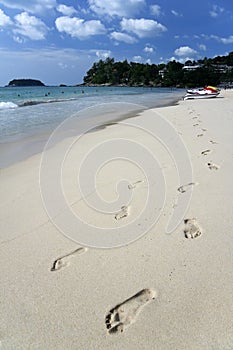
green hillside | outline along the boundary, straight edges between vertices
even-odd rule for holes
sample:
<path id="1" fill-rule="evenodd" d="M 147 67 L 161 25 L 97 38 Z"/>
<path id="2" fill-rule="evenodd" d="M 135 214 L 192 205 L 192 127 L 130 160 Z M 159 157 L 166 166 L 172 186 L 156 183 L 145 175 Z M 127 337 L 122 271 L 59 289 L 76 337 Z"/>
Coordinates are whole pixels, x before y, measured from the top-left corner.
<path id="1" fill-rule="evenodd" d="M 83 80 L 85 85 L 115 85 L 138 86 L 157 86 L 170 87 L 174 86 L 181 87 L 185 87 L 211 85 L 228 84 L 233 82 L 233 51 L 226 56 L 218 56 L 214 58 L 206 58 L 196 61 L 188 61 L 183 64 L 174 60 L 169 62 L 166 64 L 145 64 L 125 61 L 119 62 L 115 62 L 114 58 L 108 58 L 105 60 L 100 60 L 91 67 L 86 74 Z"/>

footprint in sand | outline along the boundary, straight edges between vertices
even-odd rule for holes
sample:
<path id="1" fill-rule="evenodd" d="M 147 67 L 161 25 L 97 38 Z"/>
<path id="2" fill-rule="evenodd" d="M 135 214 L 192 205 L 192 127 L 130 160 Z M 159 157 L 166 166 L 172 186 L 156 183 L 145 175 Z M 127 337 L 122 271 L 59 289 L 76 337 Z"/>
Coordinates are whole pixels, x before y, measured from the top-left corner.
<path id="1" fill-rule="evenodd" d="M 218 142 L 212 140 L 208 141 L 212 144 L 218 144 Z"/>
<path id="2" fill-rule="evenodd" d="M 201 228 L 197 222 L 198 221 L 194 218 L 190 219 L 185 219 L 184 222 L 185 226 L 184 231 L 185 237 L 189 239 L 191 238 L 192 239 L 199 237 L 202 233 L 202 229 Z"/>
<path id="3" fill-rule="evenodd" d="M 115 219 L 118 220 L 120 220 L 128 216 L 129 214 L 129 207 L 125 206 L 122 206 L 120 211 L 115 215 Z"/>
<path id="4" fill-rule="evenodd" d="M 194 127 L 199 126 L 199 123 L 197 123 L 193 125 Z"/>
<path id="5" fill-rule="evenodd" d="M 200 133 L 202 134 L 198 134 L 197 137 L 201 137 L 205 134 Z"/>
<path id="6" fill-rule="evenodd" d="M 185 185 L 180 186 L 177 190 L 181 193 L 185 193 L 187 190 L 193 186 L 198 185 L 198 183 L 192 183 L 194 182 L 190 183 L 189 183 Z"/>
<path id="7" fill-rule="evenodd" d="M 189 109 L 189 114 L 193 114 L 195 111 L 196 110 Z"/>
<path id="8" fill-rule="evenodd" d="M 71 258 L 78 254 L 82 254 L 86 252 L 88 249 L 85 247 L 81 247 L 59 258 L 54 261 L 51 269 L 49 270 L 52 271 L 57 271 L 69 265 L 70 261 L 70 257 Z"/>
<path id="9" fill-rule="evenodd" d="M 143 180 L 139 180 L 133 183 L 128 185 L 128 189 L 132 189 L 136 188 L 139 184 L 145 182 Z"/>
<path id="10" fill-rule="evenodd" d="M 112 309 L 110 310 L 105 319 L 106 328 L 108 329 L 109 334 L 116 334 L 121 333 L 127 329 L 131 324 L 135 322 L 138 315 L 142 310 L 146 304 L 147 304 L 151 301 L 156 298 L 156 292 L 151 289 L 144 289 L 139 292 L 122 303 L 117 305 Z"/>
<path id="11" fill-rule="evenodd" d="M 201 152 L 201 154 L 205 156 L 206 155 L 212 152 L 210 149 L 208 149 Z"/>
<path id="12" fill-rule="evenodd" d="M 207 165 L 210 170 L 218 170 L 220 167 L 217 165 L 211 162 L 208 162 Z"/>

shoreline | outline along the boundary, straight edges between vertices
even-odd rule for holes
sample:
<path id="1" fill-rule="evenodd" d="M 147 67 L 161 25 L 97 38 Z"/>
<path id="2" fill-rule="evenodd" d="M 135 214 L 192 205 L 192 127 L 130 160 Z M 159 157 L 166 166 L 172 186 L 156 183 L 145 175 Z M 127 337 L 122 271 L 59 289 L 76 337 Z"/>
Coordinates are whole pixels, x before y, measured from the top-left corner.
<path id="1" fill-rule="evenodd" d="M 134 236 L 138 229 L 144 230 L 153 215 L 158 215 L 158 219 L 146 233 L 132 243 L 119 248 L 105 249 L 87 248 L 62 234 L 48 216 L 42 203 L 39 179 L 40 153 L 0 171 L 1 182 L 0 247 L 2 257 L 0 340 L 3 349 L 68 349 L 75 350 L 98 349 L 123 349 L 204 350 L 216 347 L 220 349 L 231 349 L 233 345 L 232 330 L 232 242 L 232 207 L 233 189 L 232 182 L 233 162 L 232 157 L 233 91 L 221 91 L 222 99 L 180 101 L 176 105 L 140 111 L 136 116 L 86 135 L 74 143 L 74 134 L 46 150 L 53 161 L 48 178 L 55 181 L 53 170 L 57 158 L 64 150 L 69 149 L 65 156 L 61 175 L 64 196 L 72 211 L 90 225 L 107 228 L 106 233 L 112 226 L 117 233 L 121 227 L 125 227 L 125 233 Z M 162 116 L 166 126 L 171 126 L 187 149 L 192 167 L 192 175 L 187 174 L 187 182 L 179 183 L 188 167 L 187 162 L 179 158 L 179 148 L 173 147 L 173 133 L 161 134 L 156 113 Z M 186 202 L 192 191 L 192 198 L 179 224 L 170 235 L 165 231 L 172 212 Z M 108 162 L 103 158 L 102 167 L 96 162 L 96 172 L 84 163 L 94 151 L 90 165 L 98 158 L 97 154 L 107 154 L 108 149 L 114 152 L 114 162 Z M 58 211 L 62 208 L 51 192 L 48 197 L 55 205 L 59 225 L 66 221 L 65 213 Z M 95 200 L 95 193 L 113 208 L 104 216 L 105 210 Z M 79 190 L 78 171 L 84 165 L 83 186 Z M 132 142 L 136 151 L 131 155 L 135 156 L 131 162 L 128 152 L 123 160 L 124 151 L 129 150 Z M 164 205 L 160 198 L 164 176 L 166 189 Z M 95 153 L 104 143 L 108 144 L 106 152 Z M 137 220 L 145 209 L 146 216 L 136 226 Z M 123 140 L 122 147 L 108 141 Z M 116 186 L 123 179 L 127 179 L 128 185 Z M 152 206 L 147 210 L 146 204 L 152 195 Z M 151 155 L 155 156 L 158 165 L 151 164 Z M 88 225 L 82 234 L 88 236 Z M 164 145 L 169 140 L 169 152 Z M 95 192 L 91 180 L 95 178 Z M 118 202 L 117 211 L 112 205 Z M 126 208 L 120 208 L 127 201 Z M 80 233 L 78 224 L 75 229 Z"/>
<path id="2" fill-rule="evenodd" d="M 54 126 L 50 126 L 48 130 L 40 130 L 36 132 L 32 132 L 23 137 L 19 137 L 15 134 L 16 140 L 12 141 L 12 137 L 4 142 L 0 142 L 0 151 L 1 155 L 0 162 L 0 170 L 10 166 L 23 161 L 37 154 L 42 153 L 45 146 L 49 138 L 52 133 L 59 125 Z M 151 108 L 142 105 L 138 105 L 138 112 L 136 108 L 131 112 L 123 111 L 120 109 L 116 111 L 114 117 L 108 114 L 109 120 L 106 121 L 106 116 L 99 117 L 99 122 L 98 130 L 108 126 L 119 122 L 126 119 L 133 117 L 138 113 Z M 177 97 L 172 100 L 166 101 L 162 101 L 154 108 L 158 108 L 175 105 L 181 100 Z M 82 115 L 86 110 L 94 108 L 96 106 L 92 106 L 76 113 Z M 64 136 L 62 136 L 60 141 L 63 141 Z M 130 106 L 137 105 L 129 103 Z M 111 104 L 115 105 L 118 103 L 113 103 Z M 66 119 L 73 118 L 71 116 Z M 85 120 L 82 121 L 85 123 Z"/>

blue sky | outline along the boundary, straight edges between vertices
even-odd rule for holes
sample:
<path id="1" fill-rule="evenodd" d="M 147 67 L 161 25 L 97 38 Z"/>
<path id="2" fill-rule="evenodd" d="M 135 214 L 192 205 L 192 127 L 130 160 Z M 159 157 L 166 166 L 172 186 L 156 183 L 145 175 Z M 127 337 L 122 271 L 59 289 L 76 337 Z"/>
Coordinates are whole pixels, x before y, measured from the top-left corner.
<path id="1" fill-rule="evenodd" d="M 62 0 L 0 0 L 0 86 L 6 85 L 12 78 L 32 78 L 39 79 L 48 85 L 81 83 L 84 75 L 94 62 L 111 56 L 117 61 L 126 59 L 130 61 L 145 63 L 167 63 L 171 58 L 183 63 L 189 59 L 195 60 L 205 57 L 213 57 L 217 55 L 226 55 L 233 50 L 233 0 L 156 0 Z"/>

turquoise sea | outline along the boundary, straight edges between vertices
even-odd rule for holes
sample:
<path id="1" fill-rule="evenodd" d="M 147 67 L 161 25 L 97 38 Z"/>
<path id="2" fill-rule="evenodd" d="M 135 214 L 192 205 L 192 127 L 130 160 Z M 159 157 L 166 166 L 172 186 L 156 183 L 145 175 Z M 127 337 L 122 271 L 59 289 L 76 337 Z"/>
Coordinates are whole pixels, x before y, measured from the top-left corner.
<path id="1" fill-rule="evenodd" d="M 135 104 L 135 110 L 143 109 L 172 104 L 180 99 L 183 95 L 184 91 L 179 89 L 161 88 L 125 87 L 85 87 L 80 86 L 76 87 L 0 87 L 0 167 L 8 166 L 15 161 L 21 160 L 33 154 L 42 150 L 49 135 L 61 122 L 78 112 L 85 110 L 81 115 L 88 118 L 88 107 L 95 106 L 107 103 L 114 103 L 121 108 L 121 103 L 128 103 Z M 111 122 L 111 118 L 116 119 L 115 116 L 109 116 L 109 122 Z M 102 114 L 104 109 L 102 107 Z"/>

